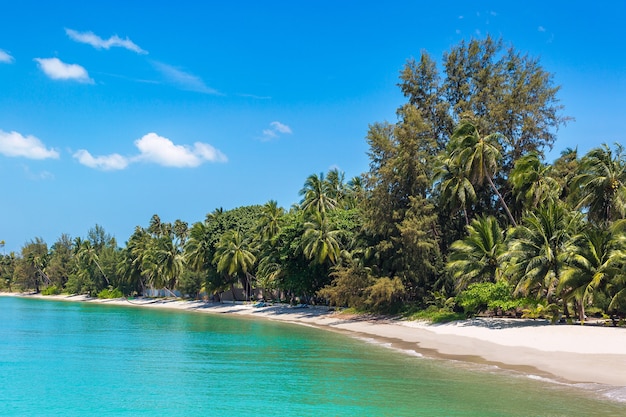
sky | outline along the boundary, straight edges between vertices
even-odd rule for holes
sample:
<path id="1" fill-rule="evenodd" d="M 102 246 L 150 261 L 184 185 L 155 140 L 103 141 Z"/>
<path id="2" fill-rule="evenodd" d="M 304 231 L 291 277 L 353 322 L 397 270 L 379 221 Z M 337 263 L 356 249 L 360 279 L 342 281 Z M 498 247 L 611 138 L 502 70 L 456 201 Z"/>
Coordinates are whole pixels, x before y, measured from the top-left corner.
<path id="1" fill-rule="evenodd" d="M 98 223 L 123 246 L 137 225 L 145 227 L 154 213 L 170 223 L 177 219 L 193 224 L 218 207 L 228 209 L 275 200 L 286 209 L 300 200 L 299 192 L 307 176 L 337 168 L 351 178 L 368 170 L 366 134 L 370 124 L 383 121 L 396 122 L 396 109 L 405 102 L 397 86 L 399 72 L 406 61 L 426 51 L 436 60 L 461 41 L 490 35 L 539 60 L 544 69 L 554 75 L 564 115 L 575 119 L 559 130 L 551 159 L 570 146 L 582 153 L 602 143 L 625 143 L 626 133 L 622 126 L 626 111 L 626 1 L 614 1 L 441 2 L 403 1 L 175 1 L 0 1 L 0 177 L 2 184 L 0 211 L 0 240 L 5 240 L 4 252 L 16 251 L 38 236 L 51 245 L 64 233 L 83 238 Z"/>

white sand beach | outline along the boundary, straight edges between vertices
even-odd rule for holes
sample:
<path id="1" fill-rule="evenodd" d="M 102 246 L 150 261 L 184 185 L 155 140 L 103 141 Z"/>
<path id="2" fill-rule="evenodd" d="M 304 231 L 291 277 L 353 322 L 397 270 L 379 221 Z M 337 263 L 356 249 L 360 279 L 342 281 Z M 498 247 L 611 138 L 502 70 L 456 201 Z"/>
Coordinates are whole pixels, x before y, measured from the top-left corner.
<path id="1" fill-rule="evenodd" d="M 481 318 L 438 325 L 410 321 L 368 317 L 350 316 L 334 312 L 322 307 L 295 308 L 283 305 L 270 305 L 258 308 L 250 304 L 223 304 L 163 299 L 121 299 L 105 300 L 93 299 L 83 296 L 47 296 L 0 293 L 0 295 L 35 297 L 65 301 L 74 301 L 148 308 L 160 308 L 193 311 L 214 314 L 232 314 L 314 326 L 345 333 L 352 336 L 372 339 L 399 349 L 416 352 L 428 357 L 449 359 L 490 365 L 564 382 L 577 383 L 595 383 L 626 387 L 626 328 L 620 328 L 583 325 L 551 325 L 543 321 Z"/>

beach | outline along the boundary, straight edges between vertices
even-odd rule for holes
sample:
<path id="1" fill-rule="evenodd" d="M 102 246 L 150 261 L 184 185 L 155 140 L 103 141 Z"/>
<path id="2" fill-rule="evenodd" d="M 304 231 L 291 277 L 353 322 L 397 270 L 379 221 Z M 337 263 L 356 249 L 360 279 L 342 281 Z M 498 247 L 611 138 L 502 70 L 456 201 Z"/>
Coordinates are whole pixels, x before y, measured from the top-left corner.
<path id="1" fill-rule="evenodd" d="M 380 317 L 346 315 L 319 306 L 293 307 L 280 304 L 256 307 L 252 304 L 214 303 L 168 299 L 95 299 L 84 296 L 49 296 L 0 293 L 8 296 L 31 297 L 63 301 L 95 303 L 143 308 L 155 308 L 231 315 L 272 320 L 311 326 L 343 333 L 349 336 L 365 339 L 401 350 L 429 357 L 495 366 L 499 368 L 566 383 L 590 383 L 626 387 L 626 328 L 620 328 L 586 325 L 553 325 L 541 320 L 486 318 L 478 318 L 444 324 L 435 324 Z"/>

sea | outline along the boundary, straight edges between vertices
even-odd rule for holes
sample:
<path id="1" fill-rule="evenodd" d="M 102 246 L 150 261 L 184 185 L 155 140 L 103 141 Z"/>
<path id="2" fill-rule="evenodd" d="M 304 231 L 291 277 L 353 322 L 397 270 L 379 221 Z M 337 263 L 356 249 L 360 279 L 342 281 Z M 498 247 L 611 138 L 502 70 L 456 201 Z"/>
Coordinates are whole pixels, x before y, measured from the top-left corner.
<path id="1" fill-rule="evenodd" d="M 293 324 L 223 315 L 25 298 L 0 297 L 0 416 L 390 416 L 626 416 L 626 393 L 624 388 L 577 384 L 571 385 L 485 365 L 423 357 L 416 353 L 330 331 Z"/>

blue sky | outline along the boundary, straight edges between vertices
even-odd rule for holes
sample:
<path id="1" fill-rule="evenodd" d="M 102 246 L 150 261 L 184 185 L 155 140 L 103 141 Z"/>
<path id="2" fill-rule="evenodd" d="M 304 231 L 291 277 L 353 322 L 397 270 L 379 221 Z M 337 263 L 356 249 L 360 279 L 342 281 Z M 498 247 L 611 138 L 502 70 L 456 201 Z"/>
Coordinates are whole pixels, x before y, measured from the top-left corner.
<path id="1" fill-rule="evenodd" d="M 0 239 L 6 242 L 5 251 L 16 250 L 38 235 L 51 245 L 63 233 L 83 237 L 97 222 L 124 244 L 136 225 L 146 226 L 155 212 L 165 221 L 199 221 L 216 208 L 265 203 L 272 198 L 285 208 L 299 201 L 298 192 L 308 175 L 339 167 L 349 178 L 368 170 L 366 135 L 369 123 L 395 120 L 395 110 L 404 101 L 397 87 L 398 74 L 406 60 L 427 50 L 436 61 L 457 42 L 490 34 L 537 58 L 562 89 L 559 95 L 565 114 L 576 119 L 560 130 L 553 157 L 566 147 L 577 147 L 583 152 L 602 143 L 624 142 L 622 123 L 626 110 L 626 35 L 623 23 L 626 7 L 623 1 L 488 2 L 352 1 L 255 2 L 251 1 L 103 2 L 3 2 L 0 30 L 0 173 L 4 198 L 0 207 Z"/>

